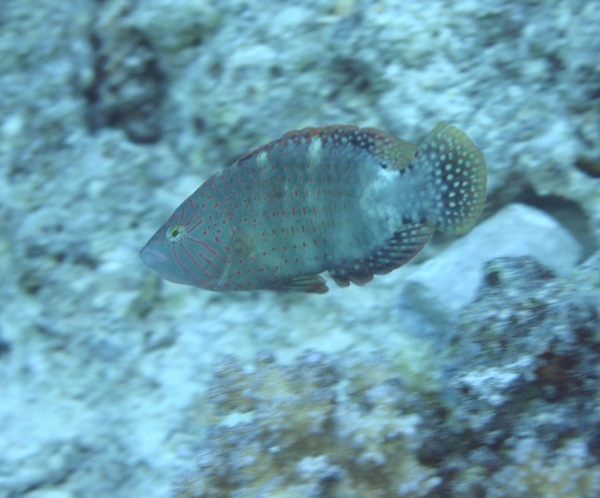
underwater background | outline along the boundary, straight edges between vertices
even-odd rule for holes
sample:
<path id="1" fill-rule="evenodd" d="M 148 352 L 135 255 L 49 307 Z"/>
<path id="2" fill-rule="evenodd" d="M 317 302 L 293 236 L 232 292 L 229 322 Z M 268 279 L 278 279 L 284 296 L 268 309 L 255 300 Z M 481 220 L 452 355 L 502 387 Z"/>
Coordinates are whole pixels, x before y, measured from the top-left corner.
<path id="1" fill-rule="evenodd" d="M 0 498 L 175 497 L 595 497 L 600 495 L 600 29 L 600 1 L 348 0 L 263 1 L 229 0 L 0 0 Z M 240 155 L 297 128 L 338 124 L 372 125 L 415 144 L 442 120 L 463 128 L 483 152 L 488 166 L 488 198 L 478 225 L 461 238 L 438 233 L 412 262 L 363 286 L 331 287 L 326 295 L 272 292 L 217 293 L 166 282 L 142 264 L 138 252 L 171 212 L 212 174 L 234 162 Z"/>

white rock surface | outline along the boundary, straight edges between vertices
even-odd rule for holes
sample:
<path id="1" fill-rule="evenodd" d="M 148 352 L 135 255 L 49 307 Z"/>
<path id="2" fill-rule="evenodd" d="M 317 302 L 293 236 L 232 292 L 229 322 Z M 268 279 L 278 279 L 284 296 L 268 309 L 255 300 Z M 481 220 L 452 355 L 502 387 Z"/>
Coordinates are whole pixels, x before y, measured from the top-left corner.
<path id="1" fill-rule="evenodd" d="M 511 204 L 484 222 L 474 228 L 471 232 L 452 243 L 448 249 L 438 256 L 424 263 L 408 276 L 403 287 L 403 298 L 413 308 L 427 316 L 429 320 L 448 322 L 466 305 L 474 299 L 483 274 L 484 263 L 495 258 L 510 256 L 533 256 L 557 274 L 563 276 L 568 274 L 581 259 L 582 249 L 576 239 L 556 220 L 541 210 L 522 204 Z"/>

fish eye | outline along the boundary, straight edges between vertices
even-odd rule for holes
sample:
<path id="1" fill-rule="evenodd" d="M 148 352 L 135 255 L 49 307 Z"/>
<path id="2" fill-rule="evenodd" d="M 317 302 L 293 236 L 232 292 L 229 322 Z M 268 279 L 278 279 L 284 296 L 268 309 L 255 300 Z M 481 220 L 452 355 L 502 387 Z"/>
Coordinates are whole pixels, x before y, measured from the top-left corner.
<path id="1" fill-rule="evenodd" d="M 186 233 L 186 226 L 178 224 L 173 226 L 169 227 L 166 233 L 166 237 L 168 241 L 175 242 L 180 240 L 185 237 Z"/>

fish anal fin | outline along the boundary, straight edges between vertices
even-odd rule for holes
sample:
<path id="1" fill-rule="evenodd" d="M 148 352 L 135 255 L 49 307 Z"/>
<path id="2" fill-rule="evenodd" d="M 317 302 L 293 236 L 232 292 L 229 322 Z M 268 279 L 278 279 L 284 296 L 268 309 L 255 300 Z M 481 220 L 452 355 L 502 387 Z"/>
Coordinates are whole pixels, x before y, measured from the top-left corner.
<path id="1" fill-rule="evenodd" d="M 386 274 L 408 262 L 424 245 L 429 239 L 434 230 L 430 226 L 415 223 L 402 226 L 391 238 L 382 245 L 376 248 L 368 255 L 360 259 L 348 261 L 328 271 L 339 286 L 346 287 L 350 281 L 358 285 L 363 285 L 372 279 L 374 274 Z"/>
<path id="2" fill-rule="evenodd" d="M 336 284 L 340 287 L 348 287 L 350 284 L 350 280 L 342 275 L 334 274 L 333 271 L 329 271 L 330 274 L 334 280 Z"/>
<path id="3" fill-rule="evenodd" d="M 317 127 L 307 127 L 302 129 L 290 131 L 283 135 L 282 140 L 287 139 L 291 139 L 295 141 L 299 139 L 312 138 L 316 136 L 327 137 L 337 134 L 342 135 L 346 133 L 358 130 L 358 127 L 354 125 L 329 125 L 331 126 Z"/>
<path id="4" fill-rule="evenodd" d="M 313 293 L 317 293 L 322 294 L 328 292 L 328 288 L 325 279 L 315 273 L 314 275 L 305 275 L 287 278 L 276 281 L 269 285 L 267 289 L 278 291 L 291 291 Z"/>

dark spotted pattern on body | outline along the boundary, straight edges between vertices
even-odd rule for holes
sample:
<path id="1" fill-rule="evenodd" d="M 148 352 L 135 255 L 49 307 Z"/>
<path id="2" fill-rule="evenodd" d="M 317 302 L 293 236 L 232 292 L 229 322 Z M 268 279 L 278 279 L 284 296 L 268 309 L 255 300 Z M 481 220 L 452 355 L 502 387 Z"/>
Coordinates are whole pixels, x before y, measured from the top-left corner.
<path id="1" fill-rule="evenodd" d="M 363 285 L 375 274 L 387 273 L 408 261 L 426 242 L 435 229 L 464 234 L 475 222 L 485 199 L 486 172 L 483 156 L 462 131 L 443 123 L 431 132 L 419 148 L 377 129 L 340 126 L 305 129 L 288 133 L 281 138 L 244 155 L 230 167 L 214 175 L 181 205 L 141 251 L 143 261 L 167 280 L 219 291 L 264 289 L 326 292 L 327 288 L 319 273 L 328 270 L 339 285 L 346 286 L 351 282 Z"/>

